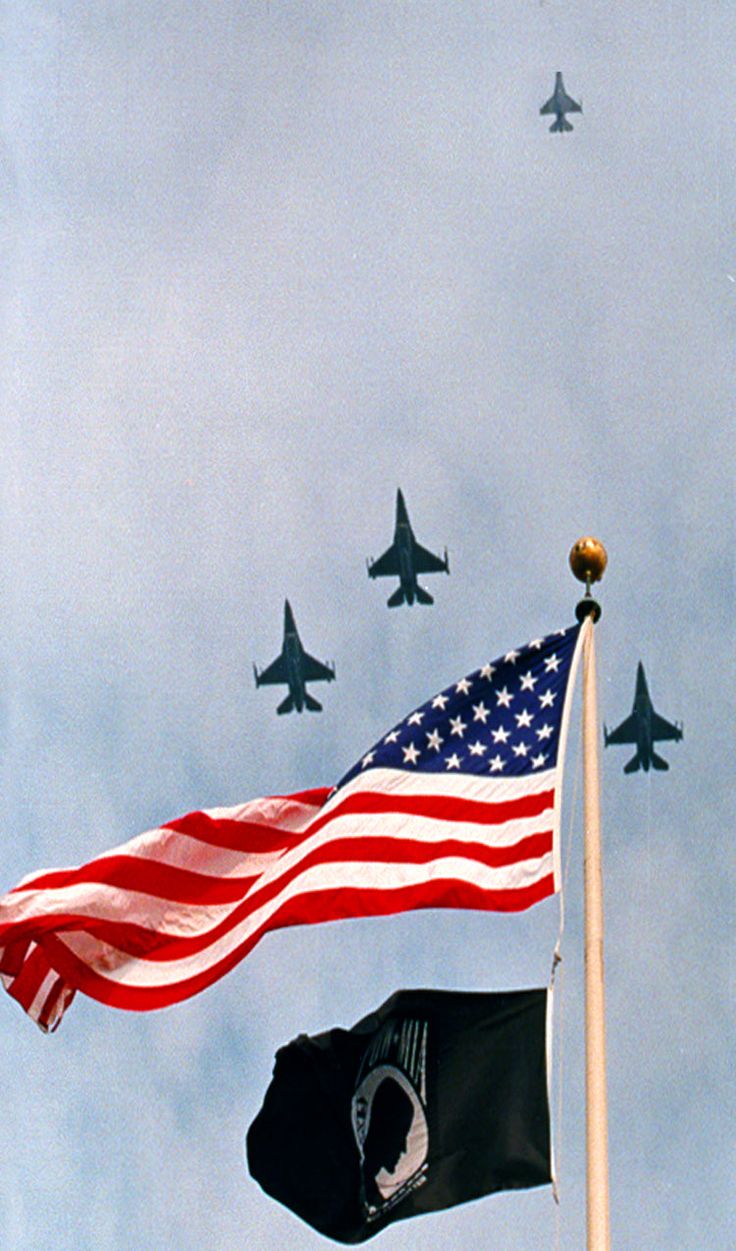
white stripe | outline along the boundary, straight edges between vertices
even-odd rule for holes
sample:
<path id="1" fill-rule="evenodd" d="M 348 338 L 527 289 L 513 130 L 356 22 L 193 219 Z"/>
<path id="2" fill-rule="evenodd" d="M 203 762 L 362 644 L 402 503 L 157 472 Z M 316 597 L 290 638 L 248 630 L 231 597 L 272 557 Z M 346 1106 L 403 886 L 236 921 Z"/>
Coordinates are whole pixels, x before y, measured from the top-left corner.
<path id="1" fill-rule="evenodd" d="M 41 1025 L 40 1028 L 45 1029 L 49 1033 L 54 1032 L 57 1026 L 74 996 L 75 992 L 74 988 L 63 982 L 63 988 L 58 995 L 51 1014 L 45 1026 Z"/>
<path id="2" fill-rule="evenodd" d="M 320 805 L 309 805 L 280 798 L 264 797 L 236 807 L 203 810 L 204 815 L 217 820 L 231 820 L 261 825 L 275 832 L 281 831 L 289 835 L 302 832 L 320 812 Z M 126 842 L 106 851 L 83 866 L 66 866 L 36 871 L 22 878 L 15 890 L 27 889 L 49 874 L 70 872 L 79 867 L 89 868 L 111 856 L 137 854 L 140 847 L 147 848 L 150 841 L 160 837 L 163 830 L 171 838 L 191 838 L 191 844 L 200 843 L 206 847 L 211 846 L 193 835 L 185 835 L 159 827 L 135 836 Z M 248 853 L 234 852 L 233 855 L 242 857 Z M 277 852 L 261 854 L 279 856 Z M 192 818 L 198 814 L 186 814 Z"/>
<path id="3" fill-rule="evenodd" d="M 372 862 L 344 865 L 320 865 L 307 870 L 271 900 L 246 918 L 231 931 L 195 955 L 167 962 L 157 962 L 132 959 L 112 946 L 82 932 L 63 932 L 57 937 L 108 981 L 131 986 L 170 986 L 208 969 L 233 952 L 252 934 L 263 926 L 285 902 L 295 897 L 318 891 L 354 888 L 369 892 L 373 890 L 394 890 L 438 880 L 472 885 L 486 891 L 512 890 L 529 887 L 553 872 L 553 856 L 551 852 L 541 858 L 498 869 L 492 869 L 454 857 L 447 857 L 428 866 L 424 864 L 399 866 Z"/>
<path id="4" fill-rule="evenodd" d="M 143 860 L 174 868 L 179 868 L 206 876 L 231 880 L 252 878 L 265 872 L 284 854 L 283 850 L 263 853 L 254 853 L 221 848 L 205 843 L 198 838 L 164 829 L 150 831 L 127 844 L 117 854 L 131 860 Z"/>
<path id="5" fill-rule="evenodd" d="M 314 834 L 308 834 L 300 844 L 283 853 L 274 864 L 252 888 L 254 893 L 291 870 L 316 849 L 327 846 L 336 839 L 381 837 L 386 838 L 405 838 L 418 843 L 429 843 L 451 838 L 460 841 L 492 847 L 511 846 L 529 833 L 539 832 L 550 828 L 552 813 L 552 809 L 536 818 L 517 819 L 493 825 L 471 822 L 459 822 L 404 813 L 392 813 L 348 814 L 335 816 Z"/>
<path id="6" fill-rule="evenodd" d="M 253 823 L 287 831 L 298 831 L 313 818 L 320 808 L 319 804 L 311 804 L 285 796 L 283 797 L 262 797 L 234 807 L 220 807 L 202 810 L 205 814 L 215 820 L 228 820 Z"/>
<path id="7" fill-rule="evenodd" d="M 237 807 L 206 810 L 205 815 L 216 819 L 249 821 L 293 834 L 304 831 L 315 817 L 321 818 L 353 793 L 366 791 L 427 797 L 440 796 L 475 800 L 479 802 L 501 803 L 550 790 L 554 784 L 555 769 L 523 778 L 491 779 L 474 775 L 412 774 L 403 770 L 370 769 L 333 794 L 323 807 L 290 802 L 283 799 L 262 798 Z M 104 853 L 83 867 L 89 868 L 111 856 L 136 855 L 176 867 L 193 867 L 175 848 L 175 840 L 188 840 L 186 845 L 193 850 L 198 846 L 204 847 L 201 864 L 216 863 L 217 853 L 222 854 L 223 871 L 199 866 L 195 871 L 215 876 L 238 877 L 265 870 L 287 852 L 256 853 L 232 852 L 230 861 L 226 849 L 216 849 L 198 839 L 160 827 L 142 833 Z M 3 903 L 51 873 L 70 872 L 67 868 L 38 871 L 25 877 Z M 170 848 L 160 855 L 150 852 L 157 845 Z M 238 871 L 246 856 L 253 867 Z M 409 820 L 425 820 L 411 816 Z"/>
<path id="8" fill-rule="evenodd" d="M 59 978 L 59 974 L 52 967 L 44 978 L 37 992 L 27 1010 L 29 1016 L 36 1021 L 40 1018 L 47 996 Z"/>
<path id="9" fill-rule="evenodd" d="M 328 812 L 347 796 L 355 792 L 399 793 L 420 796 L 445 796 L 489 803 L 503 803 L 553 789 L 557 770 L 549 769 L 522 777 L 500 777 L 496 775 L 483 776 L 450 771 L 444 773 L 414 772 L 402 769 L 368 768 L 330 796 L 320 810 L 320 816 Z"/>
<path id="10" fill-rule="evenodd" d="M 171 938 L 203 934 L 221 923 L 252 894 L 256 895 L 294 869 L 317 849 L 328 847 L 338 839 L 350 844 L 366 843 L 364 863 L 370 863 L 370 842 L 372 837 L 404 839 L 427 846 L 449 839 L 469 844 L 468 862 L 473 862 L 473 846 L 500 847 L 512 846 L 524 838 L 549 829 L 551 816 L 550 810 L 537 817 L 511 821 L 493 827 L 472 823 L 457 823 L 403 814 L 348 814 L 334 817 L 324 828 L 290 851 L 269 858 L 269 867 L 249 886 L 247 876 L 236 900 L 223 903 L 178 902 L 174 899 L 94 881 L 69 884 L 58 888 L 16 891 L 5 898 L 6 923 L 19 923 L 41 914 L 70 913 L 112 921 L 125 921 Z M 197 844 L 197 850 L 212 852 L 216 862 L 220 860 L 222 850 Z M 197 867 L 198 872 L 210 876 L 202 861 Z M 151 860 L 159 860 L 152 846 L 149 850 Z M 232 873 L 227 880 L 237 880 L 242 874 Z M 174 846 L 179 836 L 169 834 Z M 131 868 L 138 857 L 129 856 Z M 342 864 L 341 855 L 332 864 Z"/>
<path id="11" fill-rule="evenodd" d="M 514 819 L 494 825 L 468 821 L 449 821 L 443 818 L 393 812 L 383 813 L 348 813 L 335 815 L 325 828 L 306 838 L 300 845 L 282 853 L 269 873 L 271 878 L 278 876 L 283 866 L 296 863 L 315 848 L 337 839 L 352 838 L 402 838 L 417 843 L 428 844 L 450 840 L 488 848 L 510 847 L 530 835 L 552 830 L 553 809 L 551 805 L 537 816 Z"/>
<path id="12" fill-rule="evenodd" d="M 495 847 L 510 846 L 531 835 L 552 829 L 553 809 L 551 805 L 538 816 L 514 820 L 491 826 L 478 822 L 449 822 L 445 819 L 399 813 L 337 814 L 325 827 L 296 847 L 267 853 L 249 853 L 218 848 L 164 829 L 152 831 L 127 845 L 124 851 L 128 860 L 140 859 L 224 880 L 248 879 L 254 877 L 269 881 L 297 863 L 315 848 L 338 838 L 407 838 L 419 842 L 437 842 L 451 838 L 455 840 Z M 261 889 L 260 880 L 253 883 L 253 889 Z"/>
<path id="13" fill-rule="evenodd" d="M 554 873 L 555 883 L 555 893 L 559 893 L 561 886 L 560 828 L 564 763 L 570 718 L 577 671 L 582 650 L 584 636 L 588 628 L 593 629 L 593 617 L 587 616 L 579 632 L 568 675 L 559 734 L 555 788 L 554 835 L 555 861 Z"/>

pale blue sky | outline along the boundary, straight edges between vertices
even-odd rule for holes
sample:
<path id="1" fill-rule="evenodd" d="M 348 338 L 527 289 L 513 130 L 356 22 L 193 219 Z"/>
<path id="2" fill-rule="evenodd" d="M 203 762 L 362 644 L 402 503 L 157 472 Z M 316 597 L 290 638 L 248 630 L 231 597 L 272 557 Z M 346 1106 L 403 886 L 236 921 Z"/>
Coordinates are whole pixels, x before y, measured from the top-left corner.
<path id="1" fill-rule="evenodd" d="M 616 1251 L 725 1251 L 733 1243 L 733 787 L 733 416 L 736 298 L 733 5 L 678 0 L 335 3 L 21 0 L 2 13 L 0 203 L 3 243 L 0 777 L 4 817 L 0 887 L 36 868 L 78 862 L 185 810 L 334 782 L 382 731 L 417 702 L 498 652 L 571 621 L 577 592 L 565 561 L 578 535 L 597 532 L 610 550 L 599 641 L 601 714 L 613 725 L 629 712 L 640 657 L 659 711 L 686 724 L 667 775 L 623 777 L 624 750 L 603 757 L 612 1221 Z M 44 1039 L 9 1000 L 0 1003 L 3 1080 L 1 1245 L 11 1251 L 307 1250 L 328 1244 L 261 1193 L 243 1169 L 243 1136 L 268 1084 L 274 1051 L 293 1034 L 352 1024 L 401 985 L 499 989 L 545 982 L 558 922 L 554 902 L 514 918 L 445 912 L 272 934 L 224 982 L 179 1008 L 148 1016 L 117 1013 L 79 997 L 57 1035 Z M 573 836 L 564 958 L 560 1248 L 578 1251 L 584 1231 L 579 741 L 576 717 L 569 746 L 563 826 Z M 482 1246 L 522 1251 L 554 1247 L 558 1217 L 548 1189 L 492 1199 L 390 1228 L 375 1242 L 387 1251 Z M 363 562 L 389 543 L 396 486 L 403 488 L 419 540 L 451 554 L 452 577 L 434 580 L 436 607 L 389 613 Z M 321 718 L 276 718 L 274 691 L 254 691 L 251 667 L 276 655 L 287 594 L 308 650 L 338 664 Z M 558 68 L 585 110 L 571 135 L 551 135 L 539 112 Z"/>

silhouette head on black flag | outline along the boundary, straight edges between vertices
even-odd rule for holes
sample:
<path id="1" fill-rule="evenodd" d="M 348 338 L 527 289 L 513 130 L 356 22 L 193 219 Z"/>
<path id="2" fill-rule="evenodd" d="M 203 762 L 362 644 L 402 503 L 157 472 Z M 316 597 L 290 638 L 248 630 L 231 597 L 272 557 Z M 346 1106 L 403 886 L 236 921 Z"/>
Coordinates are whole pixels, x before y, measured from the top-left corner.
<path id="1" fill-rule="evenodd" d="M 408 1134 L 413 1122 L 414 1112 L 412 1101 L 399 1084 L 390 1077 L 385 1077 L 376 1091 L 371 1106 L 368 1130 L 363 1146 L 362 1175 L 366 1202 L 371 1208 L 380 1205 L 384 1198 L 377 1185 L 377 1174 L 383 1169 L 388 1173 L 393 1173 L 402 1154 L 406 1151 Z"/>

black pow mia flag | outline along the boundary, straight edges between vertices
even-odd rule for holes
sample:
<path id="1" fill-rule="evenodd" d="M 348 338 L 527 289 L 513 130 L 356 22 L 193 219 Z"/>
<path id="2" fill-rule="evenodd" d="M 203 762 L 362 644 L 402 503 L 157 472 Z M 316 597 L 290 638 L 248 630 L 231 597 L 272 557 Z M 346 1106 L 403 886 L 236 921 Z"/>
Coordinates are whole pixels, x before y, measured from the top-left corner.
<path id="1" fill-rule="evenodd" d="M 273 1077 L 261 1109 L 247 1132 L 247 1159 L 251 1174 L 264 1190 L 326 1236 L 347 1244 L 365 1241 L 393 1221 L 452 1206 L 498 1190 L 527 1188 L 551 1182 L 546 1053 L 547 990 L 536 989 L 495 994 L 421 990 L 401 990 L 349 1030 L 337 1028 L 315 1036 L 301 1035 L 277 1052 Z"/>

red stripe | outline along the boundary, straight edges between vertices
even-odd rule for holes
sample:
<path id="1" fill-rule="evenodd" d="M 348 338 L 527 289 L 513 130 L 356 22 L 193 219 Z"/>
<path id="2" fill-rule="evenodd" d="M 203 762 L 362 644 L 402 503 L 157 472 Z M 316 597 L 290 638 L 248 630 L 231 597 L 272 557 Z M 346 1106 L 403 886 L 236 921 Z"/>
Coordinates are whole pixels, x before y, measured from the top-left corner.
<path id="1" fill-rule="evenodd" d="M 259 888 L 260 873 L 241 879 L 220 878 L 120 853 L 102 857 L 77 869 L 50 872 L 14 889 L 23 892 L 99 882 L 124 892 L 144 892 L 171 902 L 199 906 L 235 904 L 228 916 L 207 932 L 184 938 L 170 937 L 135 923 L 67 914 L 45 915 L 0 927 L 10 938 L 6 952 L 0 948 L 0 967 L 15 979 L 9 991 L 28 1011 L 51 965 L 59 973 L 37 1015 L 43 1028 L 55 1028 L 76 987 L 107 1004 L 142 1010 L 177 1002 L 205 988 L 237 964 L 266 932 L 287 926 L 353 917 L 386 915 L 413 909 L 437 907 L 477 908 L 488 911 L 520 911 L 555 892 L 552 874 L 526 887 L 495 891 L 453 879 L 431 880 L 411 887 L 377 888 L 366 886 L 329 887 L 279 902 L 279 894 L 311 867 L 338 863 L 427 864 L 442 872 L 442 860 L 451 856 L 494 869 L 540 858 L 552 849 L 551 830 L 528 835 L 512 847 L 496 847 L 449 838 L 437 844 L 380 835 L 361 838 L 336 837 L 310 848 L 302 859 Z M 360 791 L 347 795 L 326 814 L 318 810 L 332 791 L 323 787 L 291 796 L 273 797 L 262 802 L 277 804 L 273 820 L 294 818 L 288 806 L 301 803 L 315 807 L 316 815 L 303 831 L 276 830 L 267 822 L 212 817 L 206 812 L 193 813 L 161 828 L 235 852 L 280 852 L 310 839 L 339 817 L 396 813 L 422 820 L 471 823 L 483 826 L 542 815 L 553 806 L 553 790 L 495 804 L 462 797 Z M 144 988 L 114 984 L 85 964 L 54 933 L 83 930 L 132 958 L 158 962 L 175 960 L 202 953 L 272 899 L 277 910 L 228 955 L 204 970 L 167 987 Z M 41 945 L 18 969 L 32 938 Z M 256 804 L 243 806 L 243 813 L 257 811 Z"/>
<path id="2" fill-rule="evenodd" d="M 205 812 L 192 813 L 160 828 L 193 836 L 206 843 L 237 851 L 263 852 L 285 850 L 316 834 L 338 816 L 399 813 L 427 819 L 488 825 L 537 816 L 553 807 L 554 792 L 547 791 L 499 803 L 489 803 L 450 796 L 387 794 L 365 791 L 351 794 L 328 812 L 318 817 L 300 834 L 277 832 L 259 824 L 209 818 Z M 78 868 L 52 871 L 35 877 L 9 893 L 40 889 L 56 889 L 85 882 L 104 880 L 108 884 L 187 902 L 227 902 L 243 895 L 237 885 L 221 895 L 217 893 L 217 878 L 157 863 L 154 859 L 136 859 L 123 853 L 98 858 Z M 247 840 L 251 831 L 254 839 L 245 846 L 236 842 L 239 831 Z M 135 864 L 135 880 L 120 865 Z M 203 881 L 200 897 L 194 887 L 195 881 Z M 260 873 L 239 880 L 244 883 L 255 879 Z M 165 875 L 171 875 L 171 887 L 165 885 Z"/>
<path id="3" fill-rule="evenodd" d="M 291 801 L 317 807 L 321 807 L 335 789 L 334 787 L 319 787 L 285 795 L 270 796 L 269 798 L 286 801 Z"/>
<path id="4" fill-rule="evenodd" d="M 247 896 L 260 902 L 261 893 L 252 886 L 261 876 L 261 871 L 242 877 L 218 877 L 132 855 L 116 854 L 99 858 L 76 869 L 53 871 L 34 881 L 32 890 L 63 889 L 87 883 L 142 893 L 184 904 L 215 905 L 237 902 Z M 354 862 L 358 860 L 405 863 L 426 863 L 452 854 L 493 867 L 502 867 L 520 860 L 539 857 L 551 849 L 552 831 L 544 831 L 527 837 L 512 845 L 498 847 L 452 839 L 424 843 L 413 839 L 372 835 L 362 838 L 336 838 L 317 846 L 265 889 L 279 888 L 313 864 L 334 861 Z M 11 921 L 7 928 L 15 928 Z M 0 924 L 0 938 L 4 928 Z"/>
<path id="5" fill-rule="evenodd" d="M 336 817 L 355 813 L 366 814 L 400 813 L 417 817 L 461 823 L 473 823 L 494 826 L 510 821 L 538 816 L 554 807 L 554 790 L 548 790 L 501 802 L 488 802 L 449 795 L 428 795 L 370 791 L 353 792 L 312 822 L 304 833 L 312 835 Z"/>
<path id="6" fill-rule="evenodd" d="M 44 979 L 49 971 L 48 957 L 39 945 L 31 953 L 25 961 L 22 968 L 9 988 L 9 992 L 24 1008 L 28 1012 Z"/>
<path id="7" fill-rule="evenodd" d="M 138 892 L 179 903 L 212 904 L 223 904 L 242 898 L 256 879 L 261 876 L 260 871 L 237 879 L 222 878 L 199 873 L 151 860 L 121 854 L 100 858 L 75 870 L 64 870 L 48 874 L 40 882 L 34 882 L 32 889 L 55 890 L 66 889 L 85 884 L 115 888 L 129 892 Z"/>
<path id="8" fill-rule="evenodd" d="M 8 942 L 6 946 L 0 948 L 0 973 L 13 977 L 17 976 L 22 967 L 33 938 L 27 937 Z M 13 926 L 8 927 L 12 933 Z"/>
<path id="9" fill-rule="evenodd" d="M 193 812 L 160 828 L 182 834 L 208 845 L 237 852 L 260 854 L 283 850 L 299 842 L 304 837 L 302 832 L 276 829 L 260 823 L 210 817 L 204 812 Z"/>
<path id="10" fill-rule="evenodd" d="M 310 814 L 300 810 L 305 807 L 314 809 L 315 816 L 331 792 L 329 788 L 324 787 L 287 796 L 273 796 L 245 805 L 241 811 L 251 813 L 261 805 L 267 815 L 263 821 L 250 820 L 245 817 L 215 817 L 205 811 L 196 811 L 164 824 L 161 828 L 183 833 L 208 844 L 237 851 L 268 852 L 292 845 L 302 837 L 303 829 L 292 830 L 279 828 L 279 822 L 287 822 L 298 814 L 304 828 L 309 824 Z M 270 810 L 275 808 L 273 815 Z"/>
<path id="11" fill-rule="evenodd" d="M 252 949 L 266 932 L 295 925 L 341 919 L 392 915 L 406 911 L 437 907 L 512 912 L 524 910 L 554 893 L 554 881 L 552 874 L 525 888 L 494 892 L 456 881 L 438 881 L 405 888 L 367 892 L 362 888 L 331 889 L 287 900 L 268 922 L 221 961 L 196 975 L 166 987 L 131 987 L 109 982 L 87 966 L 52 934 L 42 940 L 50 961 L 69 983 L 99 1001 L 116 1007 L 140 1011 L 163 1007 L 182 1001 L 201 991 L 226 974 Z"/>
<path id="12" fill-rule="evenodd" d="M 284 829 L 262 822 L 213 817 L 205 811 L 195 811 L 165 824 L 157 828 L 183 834 L 207 845 L 246 854 L 261 854 L 284 851 L 298 844 L 304 838 L 304 831 Z M 58 888 L 76 880 L 74 874 L 79 870 L 69 869 L 36 874 L 11 890 L 9 894 L 36 889 Z M 319 810 L 331 792 L 329 788 L 324 787 L 287 796 L 269 796 L 265 803 L 277 802 L 285 805 L 280 819 L 288 819 L 289 815 L 286 805 L 288 800 Z M 110 859 L 104 855 L 86 863 L 82 868 L 89 869 Z M 308 826 L 309 816 L 303 812 L 304 827 Z M 257 806 L 255 802 L 247 807 L 251 809 Z"/>
<path id="13" fill-rule="evenodd" d="M 369 840 L 343 838 L 314 848 L 289 869 L 263 887 L 248 890 L 247 883 L 211 879 L 186 871 L 120 857 L 108 857 L 109 872 L 104 883 L 122 890 L 139 890 L 174 901 L 177 888 L 176 902 L 202 905 L 232 902 L 237 904 L 227 916 L 205 932 L 188 937 L 172 936 L 136 923 L 89 917 L 71 912 L 30 918 L 18 923 L 9 923 L 17 936 L 28 934 L 33 937 L 56 930 L 79 930 L 90 933 L 131 956 L 160 960 L 171 960 L 193 955 L 211 945 L 234 928 L 251 913 L 271 900 L 309 868 L 332 863 L 430 864 L 454 857 L 491 868 L 501 868 L 528 860 L 539 859 L 553 848 L 553 831 L 543 831 L 528 836 L 513 846 L 496 847 L 450 839 L 437 843 L 423 843 L 408 839 L 373 837 Z M 78 881 L 96 880 L 84 877 L 88 866 L 76 871 Z"/>

